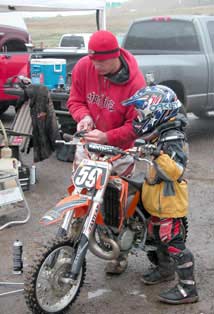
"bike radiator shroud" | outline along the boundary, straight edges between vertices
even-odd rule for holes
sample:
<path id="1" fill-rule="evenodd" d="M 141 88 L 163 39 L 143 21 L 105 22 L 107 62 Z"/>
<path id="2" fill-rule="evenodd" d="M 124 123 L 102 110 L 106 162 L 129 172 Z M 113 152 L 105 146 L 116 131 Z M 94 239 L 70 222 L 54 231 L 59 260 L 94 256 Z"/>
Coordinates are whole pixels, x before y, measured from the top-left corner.
<path id="1" fill-rule="evenodd" d="M 117 183 L 119 182 L 109 182 L 107 186 L 107 187 L 104 198 L 104 207 L 103 205 L 104 213 L 104 218 L 105 224 L 114 227 L 118 228 L 120 223 L 120 203 L 121 191 L 120 184 Z"/>

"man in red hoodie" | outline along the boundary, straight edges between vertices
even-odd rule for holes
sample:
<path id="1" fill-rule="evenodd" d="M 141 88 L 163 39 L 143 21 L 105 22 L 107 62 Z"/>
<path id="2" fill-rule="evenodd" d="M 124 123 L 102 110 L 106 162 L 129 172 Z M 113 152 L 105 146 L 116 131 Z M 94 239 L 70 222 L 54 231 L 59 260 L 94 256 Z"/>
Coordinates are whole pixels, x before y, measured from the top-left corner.
<path id="1" fill-rule="evenodd" d="M 77 131 L 84 130 L 88 131 L 84 137 L 86 141 L 103 144 L 107 144 L 126 149 L 133 146 L 133 142 L 136 138 L 132 125 L 132 120 L 137 116 L 134 106 L 127 107 L 120 104 L 134 94 L 137 90 L 146 86 L 146 83 L 143 75 L 138 67 L 137 63 L 133 55 L 124 49 L 119 47 L 116 37 L 110 32 L 103 29 L 92 34 L 88 44 L 88 55 L 80 59 L 76 64 L 72 73 L 72 82 L 70 94 L 67 104 L 69 111 L 73 118 L 77 123 Z M 126 269 L 127 263 L 127 259 L 121 258 L 121 262 L 117 261 L 108 264 L 107 269 L 107 273 L 121 273 Z M 127 159 L 127 164 L 118 167 L 113 169 L 121 174 L 119 175 L 129 175 L 134 167 L 133 160 L 129 161 Z M 79 162 L 84 157 L 80 147 L 77 147 L 73 165 L 74 170 Z"/>
<path id="2" fill-rule="evenodd" d="M 139 69 L 136 61 L 133 55 L 119 46 L 116 37 L 110 32 L 105 30 L 101 30 L 94 33 L 89 40 L 88 49 L 88 55 L 80 59 L 75 66 L 72 73 L 72 82 L 70 96 L 67 103 L 68 108 L 74 120 L 77 121 L 77 130 L 88 130 L 86 137 L 87 141 L 103 144 L 105 143 L 125 149 L 131 147 L 136 136 L 133 131 L 132 124 L 132 120 L 137 116 L 134 107 L 124 107 L 120 103 L 134 94 L 138 89 L 146 86 L 145 80 L 143 75 Z"/>

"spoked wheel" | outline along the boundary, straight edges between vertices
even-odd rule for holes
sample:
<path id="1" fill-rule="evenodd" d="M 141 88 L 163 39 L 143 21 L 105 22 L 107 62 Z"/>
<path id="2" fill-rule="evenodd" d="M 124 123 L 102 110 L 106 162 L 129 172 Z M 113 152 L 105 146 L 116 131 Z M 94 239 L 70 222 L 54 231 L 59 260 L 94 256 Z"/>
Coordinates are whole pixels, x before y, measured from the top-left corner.
<path id="1" fill-rule="evenodd" d="M 185 243 L 188 235 L 188 220 L 186 216 L 182 218 L 181 232 L 184 240 Z M 154 249 L 154 251 L 149 251 L 147 252 L 147 256 L 148 258 L 151 263 L 157 266 L 158 264 L 158 258 L 157 253 Z"/>
<path id="2" fill-rule="evenodd" d="M 26 273 L 24 289 L 25 297 L 26 302 L 32 313 L 40 314 L 57 313 L 65 313 L 75 300 L 79 293 L 84 281 L 86 270 L 86 261 L 84 260 L 81 270 L 75 282 L 72 282 L 68 277 L 74 257 L 74 248 L 72 242 L 66 239 L 62 239 L 57 241 L 55 240 L 51 242 L 45 247 L 42 249 L 34 260 Z"/>

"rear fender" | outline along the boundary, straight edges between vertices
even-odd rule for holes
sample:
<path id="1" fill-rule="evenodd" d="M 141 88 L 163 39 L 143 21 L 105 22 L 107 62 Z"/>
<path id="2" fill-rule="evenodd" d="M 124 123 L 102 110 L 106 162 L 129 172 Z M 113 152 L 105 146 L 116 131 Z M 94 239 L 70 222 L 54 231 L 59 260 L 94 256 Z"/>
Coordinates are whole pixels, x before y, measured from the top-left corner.
<path id="1" fill-rule="evenodd" d="M 74 218 L 82 217 L 86 215 L 88 211 L 90 203 L 90 201 L 87 196 L 81 195 L 68 195 L 70 196 L 64 198 L 57 203 L 55 207 L 47 211 L 43 217 L 41 218 L 40 223 L 46 226 L 49 225 L 54 224 L 62 220 L 67 212 L 70 211 L 74 211 Z"/>

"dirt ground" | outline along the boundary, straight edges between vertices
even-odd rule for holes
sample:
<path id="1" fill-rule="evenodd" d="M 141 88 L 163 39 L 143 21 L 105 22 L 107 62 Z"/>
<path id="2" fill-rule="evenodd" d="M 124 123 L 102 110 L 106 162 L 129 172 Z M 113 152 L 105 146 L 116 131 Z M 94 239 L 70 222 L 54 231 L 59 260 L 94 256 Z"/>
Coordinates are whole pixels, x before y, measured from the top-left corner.
<path id="1" fill-rule="evenodd" d="M 173 285 L 175 283 L 165 283 L 155 286 L 145 286 L 140 282 L 139 278 L 149 265 L 143 252 L 136 256 L 130 256 L 128 268 L 125 273 L 118 277 L 107 277 L 104 272 L 105 262 L 88 253 L 87 260 L 87 274 L 85 283 L 78 298 L 69 313 L 76 314 L 88 314 L 97 313 L 108 314 L 112 313 L 117 314 L 173 314 L 214 314 L 214 291 L 213 287 L 214 277 L 214 248 L 213 244 L 214 234 L 214 195 L 213 191 L 214 187 L 214 120 L 199 120 L 192 115 L 189 115 L 190 124 L 188 128 L 188 136 L 190 147 L 190 160 L 186 174 L 189 182 L 190 209 L 189 218 L 189 233 L 187 245 L 195 255 L 196 271 L 196 277 L 200 299 L 198 303 L 188 305 L 170 306 L 159 303 L 156 298 L 160 291 Z M 38 182 L 29 189 L 25 194 L 31 209 L 32 215 L 28 223 L 11 227 L 0 231 L 0 281 L 11 281 L 22 282 L 23 275 L 12 275 L 12 245 L 15 239 L 20 239 L 23 243 L 24 270 L 30 261 L 30 257 L 46 238 L 50 237 L 55 231 L 55 227 L 44 228 L 39 223 L 39 218 L 66 193 L 66 188 L 69 183 L 69 176 L 71 164 L 57 160 L 54 153 L 50 158 L 37 164 L 37 174 Z M 22 292 L 16 294 L 0 297 L 0 314 L 25 314 L 30 313 L 26 306 Z M 7 215 L 1 208 L 0 212 L 0 224 L 11 218 L 19 218 L 23 215 L 21 207 L 16 207 L 17 211 L 13 210 Z M 12 120 L 12 114 L 4 114 L 2 121 L 9 124 Z M 30 165 L 32 161 L 32 154 L 22 157 L 26 164 Z M 8 291 L 8 287 L 0 285 L 0 293 Z"/>

